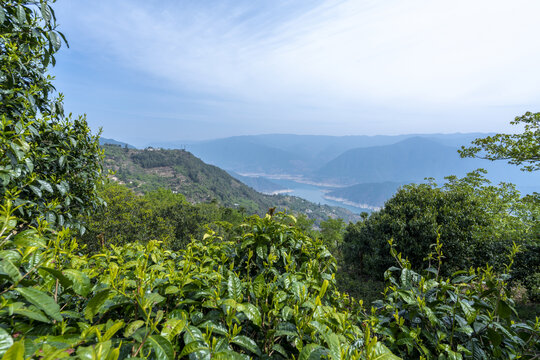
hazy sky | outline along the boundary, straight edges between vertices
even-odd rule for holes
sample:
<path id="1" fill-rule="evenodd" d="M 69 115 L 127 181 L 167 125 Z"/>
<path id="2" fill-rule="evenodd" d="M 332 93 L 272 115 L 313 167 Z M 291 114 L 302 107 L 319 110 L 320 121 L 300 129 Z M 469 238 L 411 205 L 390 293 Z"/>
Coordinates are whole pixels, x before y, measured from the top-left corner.
<path id="1" fill-rule="evenodd" d="M 540 11 L 540 0 L 456 0 L 452 1 L 410 0 L 291 1 L 269 0 L 189 1 L 175 0 L 60 0 L 54 5 L 60 27 L 70 42 L 70 48 L 63 48 L 57 58 L 56 86 L 66 96 L 66 109 L 77 114 L 86 113 L 92 128 L 103 127 L 103 135 L 141 145 L 154 141 L 201 139 L 247 134 L 274 133 L 324 134 L 334 135 L 513 131 L 508 122 L 526 111 L 540 111 L 540 23 L 537 18 Z"/>

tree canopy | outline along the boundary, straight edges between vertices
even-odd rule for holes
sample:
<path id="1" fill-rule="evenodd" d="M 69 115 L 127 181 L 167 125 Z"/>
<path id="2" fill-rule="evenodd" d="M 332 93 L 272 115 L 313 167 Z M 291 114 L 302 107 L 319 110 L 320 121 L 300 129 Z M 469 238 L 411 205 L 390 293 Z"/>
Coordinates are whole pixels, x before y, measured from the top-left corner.
<path id="1" fill-rule="evenodd" d="M 60 48 L 63 36 L 56 28 L 55 10 L 45 1 L 3 1 L 0 13 L 0 131 L 3 135 L 0 139 L 0 196 L 11 200 L 18 208 L 19 216 L 28 224 L 35 224 L 45 219 L 49 224 L 60 227 L 64 226 L 82 228 L 77 214 L 86 213 L 99 206 L 100 201 L 96 194 L 96 186 L 101 178 L 102 168 L 102 152 L 99 147 L 98 136 L 92 135 L 84 117 L 72 120 L 70 116 L 64 117 L 61 95 L 54 97 L 53 79 L 47 72 L 48 65 L 55 65 L 55 54 Z"/>
<path id="2" fill-rule="evenodd" d="M 516 165 L 524 165 L 520 170 L 527 171 L 533 171 L 540 170 L 540 113 L 534 113 L 528 112 L 523 115 L 514 119 L 511 123 L 513 125 L 524 125 L 524 132 L 516 134 L 499 134 L 477 139 L 472 142 L 473 146 L 467 147 L 463 146 L 459 152 L 462 157 L 476 157 L 491 160 L 508 160 L 508 163 Z"/>

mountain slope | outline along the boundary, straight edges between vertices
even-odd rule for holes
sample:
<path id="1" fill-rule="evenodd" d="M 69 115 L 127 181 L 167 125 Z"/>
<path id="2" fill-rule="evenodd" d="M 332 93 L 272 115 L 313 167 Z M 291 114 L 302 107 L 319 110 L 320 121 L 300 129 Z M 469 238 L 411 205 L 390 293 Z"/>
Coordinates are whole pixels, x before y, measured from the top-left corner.
<path id="1" fill-rule="evenodd" d="M 471 161 L 467 159 L 461 159 L 455 148 L 442 145 L 429 139 L 418 137 L 413 137 L 391 145 L 352 149 L 346 152 L 331 161 L 315 172 L 316 177 L 330 181 L 353 184 L 358 183 L 391 181 L 396 182 L 405 182 L 420 181 L 427 177 L 442 177 L 448 175 L 450 170 L 459 175 L 463 173 Z"/>
<path id="2" fill-rule="evenodd" d="M 126 147 L 126 146 L 131 149 L 135 149 L 136 147 L 130 144 L 113 139 L 100 137 L 99 140 L 100 145 L 113 145 L 122 147 Z"/>
<path id="3" fill-rule="evenodd" d="M 235 172 L 242 173 L 293 173 L 305 167 L 306 160 L 301 156 L 296 153 L 287 151 L 263 144 L 249 137 L 234 137 L 203 142 L 189 145 L 187 148 L 199 157 L 204 161 Z"/>
<path id="4" fill-rule="evenodd" d="M 123 148 L 116 146 L 105 146 L 106 157 L 104 164 L 105 168 L 114 171 L 113 180 L 120 182 L 137 191 L 142 193 L 162 187 L 170 189 L 184 195 L 188 201 L 194 203 L 215 201 L 227 207 L 243 208 L 247 214 L 264 214 L 270 208 L 287 209 L 294 212 L 308 214 L 310 218 L 321 220 L 331 217 L 339 217 L 349 221 L 355 221 L 358 217 L 346 209 L 314 204 L 306 200 L 291 196 L 273 195 L 263 195 L 229 175 L 226 171 L 205 163 L 187 151 L 181 150 L 170 150 L 150 149 L 140 150 Z"/>
<path id="5" fill-rule="evenodd" d="M 271 194 L 285 192 L 288 190 L 286 188 L 275 183 L 265 178 L 258 176 L 254 177 L 248 176 L 243 176 L 231 171 L 227 171 L 230 175 L 243 183 L 261 193 L 266 194 Z"/>

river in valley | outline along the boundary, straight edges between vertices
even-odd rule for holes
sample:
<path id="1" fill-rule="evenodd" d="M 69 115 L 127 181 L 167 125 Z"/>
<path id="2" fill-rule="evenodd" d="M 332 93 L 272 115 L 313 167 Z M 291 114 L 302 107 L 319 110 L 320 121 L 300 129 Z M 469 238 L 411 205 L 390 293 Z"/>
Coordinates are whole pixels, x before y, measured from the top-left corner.
<path id="1" fill-rule="evenodd" d="M 324 204 L 332 206 L 338 206 L 349 210 L 354 213 L 358 214 L 362 212 L 366 212 L 370 213 L 372 209 L 353 206 L 345 204 L 341 202 L 330 200 L 323 197 L 326 191 L 332 190 L 336 188 L 303 183 L 292 180 L 286 179 L 267 178 L 268 180 L 289 190 L 291 190 L 285 194 L 289 195 L 296 196 L 317 204 Z"/>

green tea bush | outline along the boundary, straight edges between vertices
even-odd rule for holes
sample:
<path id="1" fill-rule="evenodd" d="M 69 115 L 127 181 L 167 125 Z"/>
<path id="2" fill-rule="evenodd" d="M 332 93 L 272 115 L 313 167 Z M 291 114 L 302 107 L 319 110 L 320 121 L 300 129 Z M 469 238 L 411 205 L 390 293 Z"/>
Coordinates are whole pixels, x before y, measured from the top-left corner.
<path id="1" fill-rule="evenodd" d="M 194 359 L 237 359 L 258 358 L 263 359 L 314 358 L 345 359 L 397 359 L 376 339 L 363 330 L 347 307 L 354 308 L 353 302 L 336 291 L 334 278 L 335 260 L 321 243 L 306 236 L 294 226 L 294 218 L 283 216 L 259 218 L 255 216 L 241 226 L 242 235 L 228 241 L 208 232 L 201 241 L 192 241 L 185 250 L 174 252 L 165 249 L 156 241 L 109 248 L 93 255 L 81 255 L 76 241 L 65 230 L 54 234 L 42 227 L 19 232 L 10 202 L 2 208 L 0 239 L 0 353 L 7 359 L 20 359 L 40 356 L 43 360 L 75 356 L 86 359 L 146 358 L 155 359 L 189 358 Z"/>
<path id="2" fill-rule="evenodd" d="M 406 359 L 535 359 L 540 353 L 540 321 L 537 316 L 536 322 L 523 323 L 518 321 L 508 282 L 509 276 L 496 274 L 491 267 L 459 271 L 446 278 L 439 275 L 442 256 L 441 243 L 436 243 L 435 267 L 431 267 L 421 274 L 412 270 L 409 262 L 402 259 L 393 246 L 391 250 L 401 267 L 391 267 L 385 274 L 388 285 L 385 290 L 383 299 L 374 303 L 371 316 L 371 325 L 375 327 L 375 331 L 392 351 Z M 515 245 L 508 258 L 507 273 L 519 248 Z"/>

